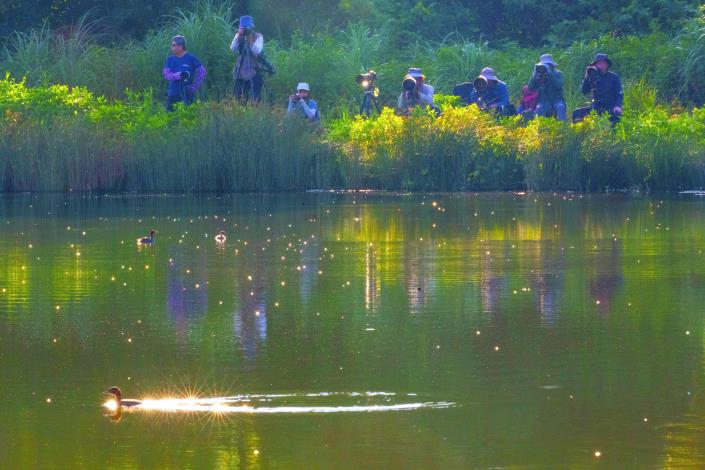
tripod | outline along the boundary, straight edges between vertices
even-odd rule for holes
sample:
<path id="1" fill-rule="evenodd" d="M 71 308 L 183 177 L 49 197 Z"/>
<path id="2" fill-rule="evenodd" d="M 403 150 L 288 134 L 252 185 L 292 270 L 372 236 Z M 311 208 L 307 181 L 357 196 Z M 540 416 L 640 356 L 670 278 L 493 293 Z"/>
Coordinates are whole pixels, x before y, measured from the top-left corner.
<path id="1" fill-rule="evenodd" d="M 360 114 L 369 117 L 373 114 L 373 106 L 377 113 L 377 114 L 381 114 L 381 108 L 377 99 L 379 92 L 378 88 L 375 85 L 371 84 L 369 88 L 370 89 L 366 89 L 363 95 L 360 108 Z"/>

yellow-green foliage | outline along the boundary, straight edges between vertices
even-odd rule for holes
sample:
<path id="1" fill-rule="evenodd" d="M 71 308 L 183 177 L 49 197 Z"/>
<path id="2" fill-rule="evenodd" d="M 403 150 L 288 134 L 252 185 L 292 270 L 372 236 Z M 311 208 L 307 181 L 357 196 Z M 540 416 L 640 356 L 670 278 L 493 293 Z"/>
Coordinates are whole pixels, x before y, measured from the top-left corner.
<path id="1" fill-rule="evenodd" d="M 370 119 L 345 117 L 327 122 L 327 133 L 297 118 L 287 118 L 281 108 L 245 108 L 230 100 L 200 103 L 168 114 L 149 92 L 128 95 L 126 100 L 109 101 L 82 88 L 59 85 L 32 88 L 8 78 L 0 81 L 0 189 L 7 191 L 87 190 L 92 191 L 209 191 L 286 190 L 334 187 L 433 190 L 561 189 L 566 190 L 595 190 L 636 187 L 658 190 L 693 189 L 705 185 L 705 109 L 697 108 L 689 112 L 661 107 L 647 99 L 629 109 L 614 130 L 606 117 L 593 116 L 576 125 L 541 118 L 525 123 L 519 117 L 499 119 L 474 107 L 459 107 L 452 100 L 439 95 L 444 110 L 441 116 L 419 109 L 410 117 L 397 116 L 390 108 Z"/>
<path id="2" fill-rule="evenodd" d="M 451 190 L 504 189 L 525 188 L 539 190 L 596 190 L 637 186 L 651 189 L 672 190 L 699 187 L 705 182 L 705 109 L 695 109 L 691 112 L 672 113 L 661 107 L 651 107 L 639 113 L 628 112 L 614 130 L 605 116 L 592 116 L 581 123 L 574 125 L 542 118 L 524 124 L 519 117 L 499 120 L 473 106 L 463 108 L 447 106 L 439 119 L 422 112 L 407 118 L 395 115 L 391 110 L 385 110 L 381 116 L 367 120 L 361 119 L 334 126 L 333 138 L 341 143 L 340 149 L 349 159 L 362 165 L 364 170 L 357 184 L 385 188 Z"/>

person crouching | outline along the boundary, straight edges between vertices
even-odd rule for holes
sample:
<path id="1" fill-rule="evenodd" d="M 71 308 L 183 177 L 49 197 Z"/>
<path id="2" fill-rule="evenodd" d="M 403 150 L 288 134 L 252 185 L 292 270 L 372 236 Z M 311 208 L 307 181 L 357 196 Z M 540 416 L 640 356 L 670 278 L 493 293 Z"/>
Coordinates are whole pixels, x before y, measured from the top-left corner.
<path id="1" fill-rule="evenodd" d="M 302 83 L 297 84 L 297 92 L 289 97 L 287 113 L 289 116 L 297 115 L 311 122 L 316 123 L 320 122 L 320 115 L 316 101 L 310 98 L 310 87 L 308 83 Z"/>

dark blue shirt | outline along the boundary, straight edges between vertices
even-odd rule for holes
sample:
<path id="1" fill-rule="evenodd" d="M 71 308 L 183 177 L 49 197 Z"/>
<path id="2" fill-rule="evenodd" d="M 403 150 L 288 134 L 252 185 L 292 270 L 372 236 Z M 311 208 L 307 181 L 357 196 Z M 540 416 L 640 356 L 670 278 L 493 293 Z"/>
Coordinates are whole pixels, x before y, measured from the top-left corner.
<path id="1" fill-rule="evenodd" d="M 623 92 L 620 77 L 616 73 L 609 71 L 604 75 L 600 74 L 596 81 L 594 91 L 589 79 L 584 79 L 582 86 L 582 91 L 585 95 L 592 92 L 593 98 L 593 108 L 599 112 L 612 112 L 615 106 L 622 107 L 623 101 Z"/>
<path id="2" fill-rule="evenodd" d="M 181 96 L 184 86 L 190 86 L 196 77 L 197 70 L 202 66 L 201 62 L 192 54 L 187 52 L 180 58 L 174 55 L 169 56 L 166 61 L 164 68 L 173 73 L 184 72 L 188 72 L 190 75 L 190 79 L 186 82 L 183 80 L 177 80 L 169 81 L 168 96 L 173 97 Z"/>

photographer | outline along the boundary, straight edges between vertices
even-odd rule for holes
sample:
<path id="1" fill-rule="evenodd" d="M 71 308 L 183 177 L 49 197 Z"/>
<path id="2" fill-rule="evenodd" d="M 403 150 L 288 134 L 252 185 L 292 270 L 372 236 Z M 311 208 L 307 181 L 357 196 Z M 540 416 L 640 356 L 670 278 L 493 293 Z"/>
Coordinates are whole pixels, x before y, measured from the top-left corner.
<path id="1" fill-rule="evenodd" d="M 163 69 L 163 78 L 169 82 L 166 107 L 168 111 L 173 111 L 173 105 L 178 102 L 182 102 L 188 106 L 193 102 L 195 94 L 200 87 L 206 75 L 206 69 L 197 58 L 193 54 L 186 52 L 186 42 L 184 36 L 178 35 L 172 39 L 171 48 L 172 55 L 168 57 Z"/>
<path id="2" fill-rule="evenodd" d="M 612 66 L 612 62 L 609 58 L 607 54 L 600 53 L 596 54 L 593 62 L 587 67 L 582 85 L 582 93 L 592 95 L 592 102 L 591 106 L 576 109 L 573 114 L 573 121 L 576 122 L 582 121 L 590 112 L 594 111 L 599 114 L 609 114 L 613 126 L 618 122 L 622 114 L 623 96 L 622 84 L 619 75 L 609 70 Z"/>
<path id="3" fill-rule="evenodd" d="M 470 98 L 471 103 L 475 104 L 484 111 L 493 111 L 505 116 L 510 116 L 514 113 L 510 102 L 508 86 L 503 82 L 499 80 L 491 68 L 487 67 L 482 70 L 480 75 L 473 82 L 474 91 Z"/>
<path id="4" fill-rule="evenodd" d="M 289 97 L 287 113 L 289 115 L 299 115 L 311 122 L 316 123 L 320 122 L 320 115 L 318 110 L 316 101 L 310 98 L 310 86 L 306 83 L 299 83 L 297 86 L 297 93 Z"/>
<path id="5" fill-rule="evenodd" d="M 403 115 L 407 115 L 416 107 L 424 107 L 428 106 L 437 111 L 437 109 L 434 105 L 434 90 L 432 86 L 424 83 L 426 78 L 422 73 L 421 68 L 410 68 L 403 82 L 403 89 L 398 100 L 398 111 Z"/>
<path id="6" fill-rule="evenodd" d="M 259 58 L 263 51 L 264 43 L 262 35 L 254 31 L 255 24 L 252 16 L 242 16 L 239 20 L 239 28 L 231 43 L 230 48 L 234 53 L 238 55 L 233 72 L 235 82 L 234 93 L 237 99 L 246 105 L 251 97 L 254 103 L 259 103 L 261 98 L 261 92 L 263 84 L 263 78 L 260 72 Z"/>
<path id="7" fill-rule="evenodd" d="M 535 116 L 551 117 L 555 114 L 556 119 L 560 121 L 566 121 L 566 106 L 563 93 L 564 79 L 563 74 L 557 69 L 557 65 L 549 54 L 545 54 L 540 57 L 540 62 L 535 65 L 533 73 L 528 85 L 529 90 L 534 91 L 538 91 L 538 103 L 535 110 Z"/>

